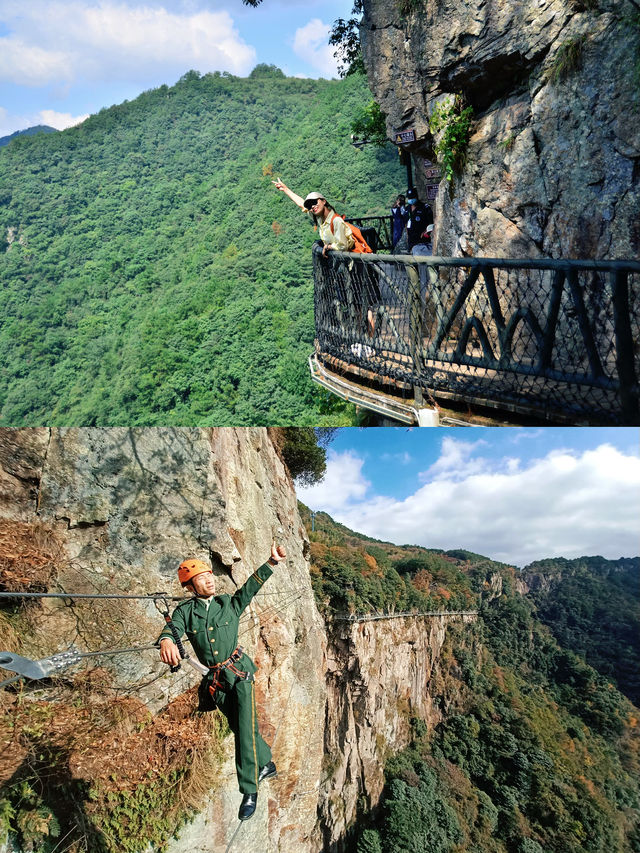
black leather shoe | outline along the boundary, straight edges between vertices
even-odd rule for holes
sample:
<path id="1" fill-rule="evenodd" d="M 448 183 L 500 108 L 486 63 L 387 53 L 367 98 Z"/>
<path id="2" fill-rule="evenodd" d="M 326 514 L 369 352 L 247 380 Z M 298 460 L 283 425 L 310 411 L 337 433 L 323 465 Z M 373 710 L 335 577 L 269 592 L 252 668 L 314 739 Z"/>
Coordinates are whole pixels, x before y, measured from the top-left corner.
<path id="1" fill-rule="evenodd" d="M 246 820 L 253 816 L 256 809 L 257 801 L 257 793 L 246 793 L 243 797 L 239 810 L 238 817 L 240 821 Z"/>
<path id="2" fill-rule="evenodd" d="M 277 771 L 275 763 L 272 761 L 270 761 L 260 769 L 258 780 L 259 785 L 263 780 L 271 778 L 277 776 Z"/>

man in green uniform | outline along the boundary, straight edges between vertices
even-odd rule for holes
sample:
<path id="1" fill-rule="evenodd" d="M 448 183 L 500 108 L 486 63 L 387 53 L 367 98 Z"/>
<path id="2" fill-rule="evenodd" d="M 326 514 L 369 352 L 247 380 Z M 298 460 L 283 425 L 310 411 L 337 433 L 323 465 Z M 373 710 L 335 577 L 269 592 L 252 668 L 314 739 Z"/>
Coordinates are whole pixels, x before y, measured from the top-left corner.
<path id="1" fill-rule="evenodd" d="M 200 662 L 211 670 L 202 680 L 217 707 L 225 714 L 235 738 L 236 769 L 240 791 L 243 795 L 238 817 L 246 821 L 256 810 L 258 785 L 261 781 L 276 775 L 276 768 L 271 758 L 270 748 L 259 734 L 254 687 L 254 674 L 257 668 L 251 659 L 238 644 L 239 616 L 272 573 L 272 568 L 285 559 L 285 551 L 274 544 L 268 561 L 253 573 L 245 583 L 232 595 L 215 595 L 215 580 L 210 566 L 200 560 L 189 559 L 180 564 L 177 574 L 182 585 L 194 592 L 194 597 L 177 605 L 172 616 L 172 622 L 179 636 L 186 634 Z M 160 635 L 160 658 L 165 663 L 175 667 L 181 660 L 171 628 L 168 624 Z"/>

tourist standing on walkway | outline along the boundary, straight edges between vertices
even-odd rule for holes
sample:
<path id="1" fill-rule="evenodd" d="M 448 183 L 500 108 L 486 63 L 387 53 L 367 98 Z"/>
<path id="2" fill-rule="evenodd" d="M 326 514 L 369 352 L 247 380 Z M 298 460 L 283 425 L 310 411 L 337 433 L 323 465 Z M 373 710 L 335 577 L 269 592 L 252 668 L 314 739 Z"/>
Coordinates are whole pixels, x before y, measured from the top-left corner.
<path id="1" fill-rule="evenodd" d="M 394 248 L 402 236 L 405 227 L 410 217 L 410 213 L 406 203 L 405 195 L 398 195 L 395 204 L 391 207 L 392 225 L 392 247 Z"/>

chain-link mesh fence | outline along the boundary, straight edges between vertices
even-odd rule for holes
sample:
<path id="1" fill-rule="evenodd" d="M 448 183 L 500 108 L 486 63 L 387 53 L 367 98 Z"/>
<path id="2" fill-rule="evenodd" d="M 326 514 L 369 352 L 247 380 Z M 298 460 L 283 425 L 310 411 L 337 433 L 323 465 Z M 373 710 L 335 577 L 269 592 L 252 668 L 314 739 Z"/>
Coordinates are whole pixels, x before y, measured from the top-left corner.
<path id="1" fill-rule="evenodd" d="M 547 418 L 573 422 L 640 424 L 638 377 L 640 373 L 640 262 L 612 262 L 535 260 L 461 259 L 381 255 L 360 255 L 332 252 L 325 258 L 317 245 L 314 255 L 316 341 L 319 355 L 330 357 L 332 371 L 341 366 L 345 373 L 356 366 L 371 376 L 465 402 L 487 402 Z"/>
<path id="2" fill-rule="evenodd" d="M 390 215 L 388 216 L 380 216 L 346 217 L 349 222 L 359 227 L 364 237 L 374 252 L 379 251 L 391 251 L 393 247 L 392 237 L 393 219 Z"/>

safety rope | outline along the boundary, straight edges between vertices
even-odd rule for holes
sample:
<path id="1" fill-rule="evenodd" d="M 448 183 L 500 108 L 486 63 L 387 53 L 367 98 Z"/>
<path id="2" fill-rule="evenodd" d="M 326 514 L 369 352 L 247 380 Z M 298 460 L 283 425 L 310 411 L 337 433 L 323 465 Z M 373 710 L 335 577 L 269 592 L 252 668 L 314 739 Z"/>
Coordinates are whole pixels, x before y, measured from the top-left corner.
<path id="1" fill-rule="evenodd" d="M 172 596 L 165 592 L 149 593 L 142 595 L 123 594 L 55 593 L 38 593 L 1 591 L 0 598 L 16 598 L 37 599 L 41 598 L 76 599 L 116 599 L 129 599 L 153 601 L 156 607 L 161 613 L 170 628 L 181 658 L 195 665 L 186 651 L 177 630 L 171 619 L 168 606 L 169 601 L 182 602 L 190 598 L 182 596 Z M 158 640 L 156 643 L 144 646 L 112 650 L 100 650 L 85 653 L 73 652 L 60 653 L 41 660 L 49 670 L 40 677 L 45 679 L 55 672 L 72 665 L 85 658 L 137 652 L 158 648 Z M 301 598 L 306 589 L 301 587 L 293 590 L 272 591 L 269 595 L 274 596 L 279 595 L 284 596 L 284 600 L 265 608 L 260 614 L 260 619 L 277 614 L 282 614 L 284 610 Z M 27 676 L 19 673 L 0 682 L 0 689 L 15 683 Z M 243 636 L 251 630 L 251 626 L 247 626 L 238 636 Z M 174 672 L 180 669 L 180 664 L 170 667 L 170 671 Z M 9 663 L 12 658 L 6 658 L 4 662 Z M 2 660 L 0 656 L 0 668 L 2 668 Z"/>
<path id="2" fill-rule="evenodd" d="M 289 590 L 282 593 L 286 596 L 284 600 L 270 605 L 270 606 L 260 611 L 260 617 L 262 618 L 266 616 L 269 617 L 273 615 L 282 613 L 286 609 L 290 607 L 291 605 L 304 597 L 304 592 L 300 593 L 291 593 Z M 245 633 L 248 629 L 247 627 L 244 631 Z"/>
<path id="3" fill-rule="evenodd" d="M 280 716 L 273 738 L 271 749 L 274 750 L 277 738 L 280 728 L 288 707 L 294 684 L 293 679 L 292 681 L 285 706 Z M 229 853 L 236 837 L 244 821 L 239 820 L 237 825 L 225 850 L 225 853 Z"/>
<path id="4" fill-rule="evenodd" d="M 236 828 L 225 850 L 225 853 L 229 853 L 234 841 L 236 836 L 240 829 L 244 821 L 238 821 Z"/>
<path id="5" fill-rule="evenodd" d="M 105 594 L 53 593 L 40 593 L 18 592 L 0 591 L 0 598 L 50 598 L 73 599 L 127 599 L 148 600 L 153 601 L 158 599 L 172 601 L 179 601 L 188 600 L 188 597 L 182 596 L 172 596 L 165 592 L 150 593 L 142 595 L 122 594 Z"/>

